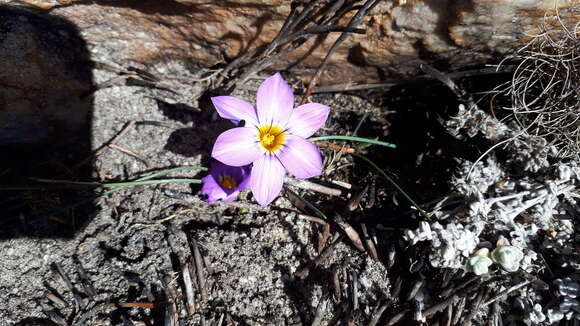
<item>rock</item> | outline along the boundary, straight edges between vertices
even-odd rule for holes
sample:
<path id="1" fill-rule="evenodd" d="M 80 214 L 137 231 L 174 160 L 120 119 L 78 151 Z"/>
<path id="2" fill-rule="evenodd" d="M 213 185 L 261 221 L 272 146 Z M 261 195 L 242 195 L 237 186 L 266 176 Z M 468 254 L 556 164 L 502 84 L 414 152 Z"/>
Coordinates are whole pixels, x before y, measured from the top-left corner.
<path id="1" fill-rule="evenodd" d="M 55 137 L 64 140 L 81 132 L 86 132 L 92 109 L 90 96 L 84 96 L 92 87 L 92 70 L 85 43 L 79 36 L 75 26 L 63 19 L 8 7 L 0 7 L 0 145 L 42 144 L 55 142 Z"/>
<path id="2" fill-rule="evenodd" d="M 417 74 L 419 63 L 435 64 L 445 69 L 455 70 L 500 60 L 503 55 L 524 45 L 530 36 L 538 33 L 545 16 L 548 23 L 552 23 L 556 10 L 565 24 L 570 27 L 578 20 L 580 3 L 576 0 L 552 2 L 534 1 L 486 0 L 462 1 L 418 0 L 382 1 L 365 19 L 366 35 L 351 35 L 334 55 L 322 79 L 322 83 L 375 81 L 382 77 L 399 77 Z M 207 67 L 235 58 L 248 49 L 272 40 L 290 9 L 289 1 L 276 0 L 211 2 L 196 0 L 179 0 L 165 1 L 147 0 L 137 1 L 28 0 L 24 2 L 43 8 L 52 8 L 52 12 L 68 19 L 77 25 L 91 47 L 95 60 L 110 60 L 119 64 L 136 63 L 145 64 L 170 58 L 195 62 Z M 334 33 L 321 39 L 322 44 L 311 41 L 288 55 L 275 68 L 282 69 L 299 60 L 299 64 L 291 67 L 297 72 L 310 74 L 324 56 L 338 35 Z"/>
<path id="3" fill-rule="evenodd" d="M 81 218 L 76 220 L 55 222 L 43 217 L 31 218 L 51 210 L 60 209 L 79 200 L 80 190 L 39 191 L 32 183 L 31 177 L 69 180 L 77 178 L 87 180 L 90 176 L 90 164 L 78 169 L 75 165 L 88 156 L 91 150 L 90 137 L 90 126 L 92 115 L 92 98 L 89 93 L 93 89 L 92 66 L 86 45 L 73 24 L 62 18 L 6 6 L 0 6 L 0 154 L 0 184 L 3 188 L 0 192 L 3 205 L 0 238 L 15 235 L 10 231 L 13 226 L 20 226 L 28 234 L 47 234 L 64 228 L 78 227 L 88 215 L 83 215 L 77 210 Z M 61 217 L 66 213 L 55 213 Z"/>

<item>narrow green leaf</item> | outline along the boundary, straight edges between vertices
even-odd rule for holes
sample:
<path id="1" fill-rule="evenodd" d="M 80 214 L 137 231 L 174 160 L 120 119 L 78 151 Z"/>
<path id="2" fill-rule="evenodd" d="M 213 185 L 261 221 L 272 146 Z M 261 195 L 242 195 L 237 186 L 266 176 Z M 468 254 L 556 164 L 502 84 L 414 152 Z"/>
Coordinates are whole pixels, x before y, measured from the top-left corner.
<path id="1" fill-rule="evenodd" d="M 201 179 L 187 178 L 176 178 L 172 179 L 150 180 L 140 180 L 128 182 L 110 183 L 105 183 L 99 186 L 106 188 L 123 187 L 121 188 L 143 185 L 153 185 L 157 184 L 178 183 L 194 183 L 198 184 L 201 183 Z"/>
<path id="2" fill-rule="evenodd" d="M 367 118 L 369 114 L 367 113 L 369 112 L 365 112 L 363 115 L 363 116 L 359 121 L 353 132 L 353 136 L 357 136 L 358 132 L 362 126 L 362 125 Z"/>
<path id="3" fill-rule="evenodd" d="M 144 177 L 138 179 L 135 181 L 142 181 L 151 179 L 169 174 L 174 172 L 185 171 L 205 171 L 208 169 L 207 168 L 200 166 L 186 166 L 182 167 L 172 168 L 160 171 Z"/>
<path id="4" fill-rule="evenodd" d="M 351 141 L 365 143 L 369 144 L 378 145 L 391 148 L 396 148 L 396 145 L 390 143 L 372 139 L 360 137 L 352 136 L 334 135 L 332 136 L 322 136 L 309 138 L 309 140 L 316 142 L 316 141 L 331 140 L 338 140 Z"/>
<path id="5" fill-rule="evenodd" d="M 407 192 L 403 190 L 397 182 L 389 176 L 380 168 L 372 161 L 366 157 L 358 154 L 353 153 L 352 155 L 359 158 L 363 160 L 372 167 L 385 179 L 390 183 L 408 200 L 410 204 L 418 210 L 421 215 L 427 219 L 429 219 L 427 214 L 410 196 Z"/>

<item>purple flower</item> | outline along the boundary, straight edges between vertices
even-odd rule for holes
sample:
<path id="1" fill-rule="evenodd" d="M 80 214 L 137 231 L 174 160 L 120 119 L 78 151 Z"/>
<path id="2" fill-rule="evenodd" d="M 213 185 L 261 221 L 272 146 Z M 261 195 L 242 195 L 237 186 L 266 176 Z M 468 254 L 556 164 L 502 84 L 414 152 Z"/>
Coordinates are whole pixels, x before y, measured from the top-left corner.
<path id="1" fill-rule="evenodd" d="M 240 191 L 245 189 L 248 185 L 250 174 L 250 166 L 245 166 L 235 167 L 226 165 L 217 161 L 211 163 L 210 173 L 206 177 L 202 178 L 203 185 L 201 191 L 204 194 L 208 196 L 206 202 L 213 202 L 219 200 L 227 202 L 235 200 Z"/>
<path id="2" fill-rule="evenodd" d="M 256 108 L 243 100 L 228 96 L 213 97 L 212 101 L 219 115 L 225 119 L 245 121 L 245 126 L 231 129 L 223 133 L 216 139 L 211 156 L 227 165 L 242 166 L 253 163 L 250 185 L 255 198 L 263 206 L 268 205 L 279 193 L 282 187 L 286 170 L 297 178 L 307 178 L 322 175 L 322 157 L 317 147 L 306 139 L 323 126 L 331 108 L 317 103 L 309 103 L 294 108 L 294 97 L 291 89 L 278 72 L 261 83 L 257 93 Z"/>

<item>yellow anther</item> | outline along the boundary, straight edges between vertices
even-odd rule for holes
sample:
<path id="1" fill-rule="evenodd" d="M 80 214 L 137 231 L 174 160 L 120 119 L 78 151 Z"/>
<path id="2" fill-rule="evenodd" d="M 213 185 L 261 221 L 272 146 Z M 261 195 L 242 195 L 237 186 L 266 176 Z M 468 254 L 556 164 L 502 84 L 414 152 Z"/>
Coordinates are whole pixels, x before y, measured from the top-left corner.
<path id="1" fill-rule="evenodd" d="M 263 126 L 259 128 L 258 133 L 258 138 L 260 143 L 262 147 L 266 152 L 273 153 L 279 150 L 283 145 L 285 140 L 285 136 L 284 131 L 280 128 L 276 126 L 271 125 L 269 126 Z"/>
<path id="2" fill-rule="evenodd" d="M 224 188 L 231 190 L 235 189 L 237 186 L 236 180 L 229 176 L 221 176 L 219 180 L 219 184 Z"/>

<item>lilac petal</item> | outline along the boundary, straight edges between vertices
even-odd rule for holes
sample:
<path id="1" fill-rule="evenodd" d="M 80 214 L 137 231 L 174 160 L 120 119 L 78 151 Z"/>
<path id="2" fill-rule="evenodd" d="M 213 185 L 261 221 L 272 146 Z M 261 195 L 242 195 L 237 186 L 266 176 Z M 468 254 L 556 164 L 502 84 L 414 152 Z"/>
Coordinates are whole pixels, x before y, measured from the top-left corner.
<path id="1" fill-rule="evenodd" d="M 301 137 L 293 135 L 288 135 L 286 141 L 285 146 L 282 151 L 277 155 L 279 159 L 288 172 L 298 178 L 308 178 L 321 175 L 322 173 L 322 157 L 317 147 L 312 143 Z"/>
<path id="2" fill-rule="evenodd" d="M 206 202 L 211 202 L 219 200 L 226 202 L 232 201 L 236 199 L 241 190 L 245 189 L 247 187 L 249 180 L 251 168 L 249 165 L 237 167 L 226 165 L 218 161 L 214 161 L 211 163 L 210 174 L 202 179 L 203 185 L 201 191 L 204 194 L 208 196 Z M 234 179 L 237 185 L 235 189 L 228 189 L 219 184 L 219 180 L 223 177 L 229 177 Z"/>
<path id="3" fill-rule="evenodd" d="M 207 195 L 208 197 L 205 202 L 213 202 L 228 197 L 228 196 L 223 189 L 218 183 L 212 174 L 202 178 L 203 185 L 202 186 L 201 193 Z"/>
<path id="4" fill-rule="evenodd" d="M 258 88 L 256 101 L 258 118 L 261 126 L 270 125 L 275 125 L 281 128 L 284 128 L 291 116 L 294 103 L 294 98 L 291 87 L 285 82 L 280 73 L 276 73 L 276 74 L 266 79 Z"/>
<path id="5" fill-rule="evenodd" d="M 224 202 L 230 202 L 236 200 L 240 192 L 239 190 L 235 190 L 230 194 L 226 196 L 226 197 L 221 200 Z"/>
<path id="6" fill-rule="evenodd" d="M 280 162 L 275 156 L 269 155 L 263 155 L 262 157 L 255 161 L 251 172 L 250 185 L 253 194 L 256 200 L 261 206 L 265 207 L 275 199 L 281 191 L 283 183 L 285 171 L 284 168 Z"/>
<path id="7" fill-rule="evenodd" d="M 238 186 L 235 190 L 241 191 L 247 188 L 249 184 L 251 177 L 250 179 L 251 173 L 251 166 L 248 165 L 240 168 L 240 174 L 238 178 L 236 178 L 237 183 L 238 181 Z"/>
<path id="8" fill-rule="evenodd" d="M 214 144 L 211 156 L 224 164 L 232 166 L 240 166 L 247 165 L 259 158 L 262 154 L 258 145 L 257 138 L 257 130 L 252 127 L 242 127 L 230 129 L 219 135 Z"/>
<path id="9" fill-rule="evenodd" d="M 257 116 L 255 108 L 249 103 L 241 99 L 235 97 L 229 96 L 219 96 L 217 97 L 212 97 L 211 100 L 218 113 L 222 118 L 231 120 L 236 121 L 244 120 L 247 126 L 258 126 Z"/>
<path id="10" fill-rule="evenodd" d="M 330 110 L 328 106 L 317 103 L 306 103 L 308 104 L 301 105 L 294 109 L 286 128 L 290 133 L 304 138 L 308 138 L 324 125 L 328 117 Z"/>
<path id="11" fill-rule="evenodd" d="M 237 185 L 236 190 L 243 190 L 247 187 L 250 176 L 251 170 L 251 165 L 239 166 L 240 167 L 226 165 L 219 161 L 214 160 L 211 164 L 210 173 L 214 178 L 214 179 L 219 180 L 221 176 L 226 176 L 230 177 L 234 179 Z M 229 194 L 232 190 L 224 189 L 225 192 Z"/>

